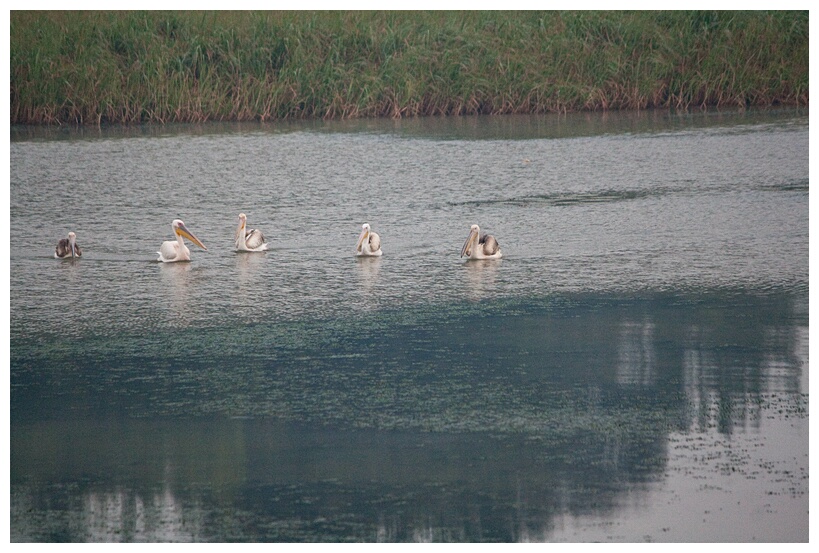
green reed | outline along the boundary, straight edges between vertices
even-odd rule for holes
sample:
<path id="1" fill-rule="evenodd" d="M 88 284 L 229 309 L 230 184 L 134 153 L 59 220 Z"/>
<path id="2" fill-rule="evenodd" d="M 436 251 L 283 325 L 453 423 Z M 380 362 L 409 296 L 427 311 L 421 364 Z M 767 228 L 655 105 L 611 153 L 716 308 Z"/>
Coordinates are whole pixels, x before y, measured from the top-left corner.
<path id="1" fill-rule="evenodd" d="M 11 17 L 11 124 L 80 124 L 378 117 L 565 112 L 583 110 L 789 105 L 808 105 L 808 12 L 306 12 L 12 12 Z"/>

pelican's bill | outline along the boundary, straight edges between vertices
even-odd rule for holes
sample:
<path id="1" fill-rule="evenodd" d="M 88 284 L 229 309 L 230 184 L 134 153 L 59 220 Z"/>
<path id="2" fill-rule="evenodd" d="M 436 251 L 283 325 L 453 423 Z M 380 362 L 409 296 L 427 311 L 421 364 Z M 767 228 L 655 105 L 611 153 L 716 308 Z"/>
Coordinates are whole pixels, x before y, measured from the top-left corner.
<path id="1" fill-rule="evenodd" d="M 472 254 L 472 247 L 473 243 L 477 237 L 477 232 L 475 229 L 471 229 L 469 234 L 466 240 L 463 245 L 462 249 L 460 253 L 460 257 L 466 256 L 471 258 Z"/>
<path id="2" fill-rule="evenodd" d="M 201 248 L 207 251 L 207 247 L 194 235 L 190 232 L 184 224 L 180 224 L 176 227 L 175 232 L 179 235 L 189 240 Z"/>

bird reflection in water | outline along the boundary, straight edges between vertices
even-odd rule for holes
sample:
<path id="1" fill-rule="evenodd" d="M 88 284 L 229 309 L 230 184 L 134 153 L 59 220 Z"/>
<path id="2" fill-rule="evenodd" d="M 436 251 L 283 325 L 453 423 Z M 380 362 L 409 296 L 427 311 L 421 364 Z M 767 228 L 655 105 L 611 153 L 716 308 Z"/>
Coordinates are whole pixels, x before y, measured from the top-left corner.
<path id="1" fill-rule="evenodd" d="M 489 261 L 478 260 L 462 264 L 466 272 L 467 284 L 466 288 L 469 299 L 473 301 L 479 301 L 489 298 L 496 288 L 496 284 L 499 269 L 503 261 L 499 260 Z"/>
<path id="2" fill-rule="evenodd" d="M 161 294 L 158 304 L 168 309 L 171 323 L 186 326 L 191 319 L 192 307 L 190 295 L 190 287 L 195 286 L 191 277 L 192 264 L 188 263 L 160 263 L 162 279 L 166 284 L 157 291 Z"/>
<path id="3" fill-rule="evenodd" d="M 374 300 L 374 296 L 378 283 L 378 279 L 381 263 L 381 257 L 364 256 L 360 256 L 356 258 L 356 272 L 358 277 L 359 285 L 357 289 L 363 293 L 363 303 L 370 303 Z"/>

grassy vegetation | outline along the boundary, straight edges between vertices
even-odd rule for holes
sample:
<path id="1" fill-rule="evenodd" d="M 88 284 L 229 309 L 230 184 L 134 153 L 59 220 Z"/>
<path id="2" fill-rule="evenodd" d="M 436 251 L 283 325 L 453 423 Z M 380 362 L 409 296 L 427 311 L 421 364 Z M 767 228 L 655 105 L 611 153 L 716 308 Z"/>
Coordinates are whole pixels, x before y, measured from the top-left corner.
<path id="1" fill-rule="evenodd" d="M 588 110 L 808 104 L 809 12 L 802 12 L 148 12 L 10 12 L 11 124 L 86 124 L 308 118 L 405 117 L 424 115 L 536 113 Z"/>

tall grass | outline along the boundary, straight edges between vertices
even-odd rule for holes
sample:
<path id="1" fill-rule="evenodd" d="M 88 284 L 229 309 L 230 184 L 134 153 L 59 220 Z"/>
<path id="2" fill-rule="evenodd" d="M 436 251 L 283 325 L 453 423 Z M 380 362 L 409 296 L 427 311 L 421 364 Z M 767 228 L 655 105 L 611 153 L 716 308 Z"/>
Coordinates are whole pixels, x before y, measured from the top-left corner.
<path id="1" fill-rule="evenodd" d="M 266 12 L 12 12 L 11 17 L 11 123 L 82 124 L 314 118 L 400 117 L 439 115 L 533 113 L 661 107 L 736 106 L 808 103 L 808 12 Z"/>

